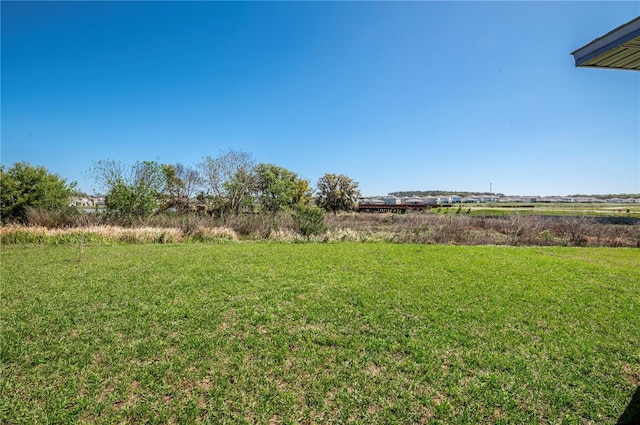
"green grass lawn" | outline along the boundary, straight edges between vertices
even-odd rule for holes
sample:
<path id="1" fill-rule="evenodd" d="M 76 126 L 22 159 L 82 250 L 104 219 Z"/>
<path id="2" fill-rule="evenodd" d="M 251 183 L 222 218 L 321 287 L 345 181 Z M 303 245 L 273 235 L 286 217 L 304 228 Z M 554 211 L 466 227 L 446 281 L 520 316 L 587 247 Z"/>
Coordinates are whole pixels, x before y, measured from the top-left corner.
<path id="1" fill-rule="evenodd" d="M 0 423 L 397 423 L 577 423 L 617 423 L 640 383 L 640 255 L 639 249 L 478 247 L 342 243 L 322 244 L 234 243 L 228 244 L 122 245 L 86 247 L 79 261 L 77 246 L 2 246 Z"/>

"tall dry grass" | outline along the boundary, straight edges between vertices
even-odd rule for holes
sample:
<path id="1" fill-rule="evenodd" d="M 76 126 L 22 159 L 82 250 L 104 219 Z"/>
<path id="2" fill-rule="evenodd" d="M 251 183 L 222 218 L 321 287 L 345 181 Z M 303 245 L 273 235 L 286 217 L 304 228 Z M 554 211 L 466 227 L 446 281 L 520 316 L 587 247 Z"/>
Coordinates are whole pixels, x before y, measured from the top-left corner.
<path id="1" fill-rule="evenodd" d="M 400 243 L 451 244 L 480 245 L 536 245 L 633 247 L 640 247 L 640 225 L 623 225 L 602 223 L 591 217 L 550 217 L 515 215 L 500 217 L 477 217 L 454 214 L 436 214 L 428 213 L 392 214 L 352 213 L 326 217 L 330 231 L 347 228 L 354 230 L 361 234 L 374 235 L 384 235 L 382 239 Z"/>
<path id="2" fill-rule="evenodd" d="M 71 224 L 61 227 L 8 225 L 0 228 L 0 242 L 4 244 L 13 243 L 36 243 L 41 244 L 82 243 L 167 243 L 235 241 L 243 239 L 288 242 L 337 242 L 342 241 L 474 245 L 537 245 L 640 247 L 640 225 L 627 225 L 605 224 L 588 217 L 547 217 L 516 215 L 501 217 L 475 217 L 462 214 L 436 214 L 428 212 L 421 213 L 395 214 L 346 213 L 337 215 L 327 215 L 325 219 L 327 230 L 319 234 L 302 236 L 298 222 L 287 212 L 274 215 L 260 214 L 243 214 L 220 217 L 192 214 L 168 214 L 158 215 L 128 228 L 97 214 L 76 216 Z M 38 216 L 39 220 L 46 221 L 46 217 Z"/>
<path id="3" fill-rule="evenodd" d="M 41 226 L 14 225 L 0 226 L 0 243 L 5 244 L 60 244 L 79 243 L 83 244 L 98 243 L 124 243 L 135 244 L 158 243 L 179 243 L 189 241 L 233 241 L 238 240 L 237 234 L 230 228 L 198 227 L 191 235 L 178 228 L 164 227 L 144 227 L 128 228 L 110 225 L 62 228 L 49 228 Z"/>

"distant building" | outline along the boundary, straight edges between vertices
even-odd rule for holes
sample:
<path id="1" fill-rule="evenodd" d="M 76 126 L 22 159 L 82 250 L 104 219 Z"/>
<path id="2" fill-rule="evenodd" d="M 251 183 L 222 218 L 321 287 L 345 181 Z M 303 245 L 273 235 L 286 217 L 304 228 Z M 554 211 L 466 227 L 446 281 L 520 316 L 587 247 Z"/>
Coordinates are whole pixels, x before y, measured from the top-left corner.
<path id="1" fill-rule="evenodd" d="M 93 200 L 89 198 L 83 197 L 72 197 L 70 200 L 69 204 L 70 206 L 81 207 L 90 207 L 94 205 Z"/>
<path id="2" fill-rule="evenodd" d="M 480 202 L 483 203 L 499 202 L 500 201 L 500 197 L 499 196 L 491 195 L 483 195 L 481 196 L 480 197 Z"/>
<path id="3" fill-rule="evenodd" d="M 69 206 L 80 207 L 84 207 L 105 206 L 105 197 L 71 197 L 69 201 Z"/>
<path id="4" fill-rule="evenodd" d="M 465 203 L 493 203 L 500 202 L 501 198 L 499 196 L 495 195 L 474 195 L 472 196 L 462 197 L 460 202 Z"/>
<path id="5" fill-rule="evenodd" d="M 526 196 L 512 196 L 508 197 L 501 197 L 500 200 L 501 203 L 535 203 L 537 199 L 536 197 Z"/>
<path id="6" fill-rule="evenodd" d="M 404 199 L 402 203 L 406 205 L 424 205 L 425 203 L 421 198 L 415 197 L 409 197 L 405 199 Z"/>
<path id="7" fill-rule="evenodd" d="M 382 197 L 384 204 L 391 205 L 397 205 L 401 203 L 401 199 L 395 196 L 386 196 Z"/>
<path id="8" fill-rule="evenodd" d="M 382 199 L 374 197 L 375 198 L 362 198 L 359 200 L 359 204 L 364 205 L 384 205 L 385 203 Z"/>
<path id="9" fill-rule="evenodd" d="M 434 205 L 438 204 L 438 198 L 434 196 L 427 196 L 419 198 L 427 205 Z"/>

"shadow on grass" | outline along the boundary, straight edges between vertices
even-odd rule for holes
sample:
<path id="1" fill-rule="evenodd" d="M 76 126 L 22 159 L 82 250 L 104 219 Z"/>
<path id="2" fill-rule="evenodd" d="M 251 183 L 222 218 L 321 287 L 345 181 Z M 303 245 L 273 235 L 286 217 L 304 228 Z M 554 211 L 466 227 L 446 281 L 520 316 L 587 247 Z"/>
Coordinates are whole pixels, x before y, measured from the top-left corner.
<path id="1" fill-rule="evenodd" d="M 638 386 L 630 402 L 625 410 L 619 419 L 616 425 L 640 425 L 640 386 Z"/>

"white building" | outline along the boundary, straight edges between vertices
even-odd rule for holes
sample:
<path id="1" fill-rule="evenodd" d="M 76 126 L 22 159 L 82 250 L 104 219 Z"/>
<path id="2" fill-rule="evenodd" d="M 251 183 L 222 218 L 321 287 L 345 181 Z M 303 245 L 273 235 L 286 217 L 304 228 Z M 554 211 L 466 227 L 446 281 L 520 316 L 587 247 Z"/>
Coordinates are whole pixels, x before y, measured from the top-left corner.
<path id="1" fill-rule="evenodd" d="M 391 205 L 397 205 L 401 203 L 401 199 L 395 196 L 386 196 L 382 197 L 382 199 L 384 202 L 384 204 Z"/>
<path id="2" fill-rule="evenodd" d="M 419 198 L 423 201 L 424 204 L 429 205 L 436 205 L 438 202 L 438 198 L 434 196 L 427 196 Z"/>
<path id="3" fill-rule="evenodd" d="M 402 203 L 402 204 L 409 205 L 424 205 L 425 203 L 421 198 L 417 197 L 406 197 L 408 198 L 403 198 Z"/>

